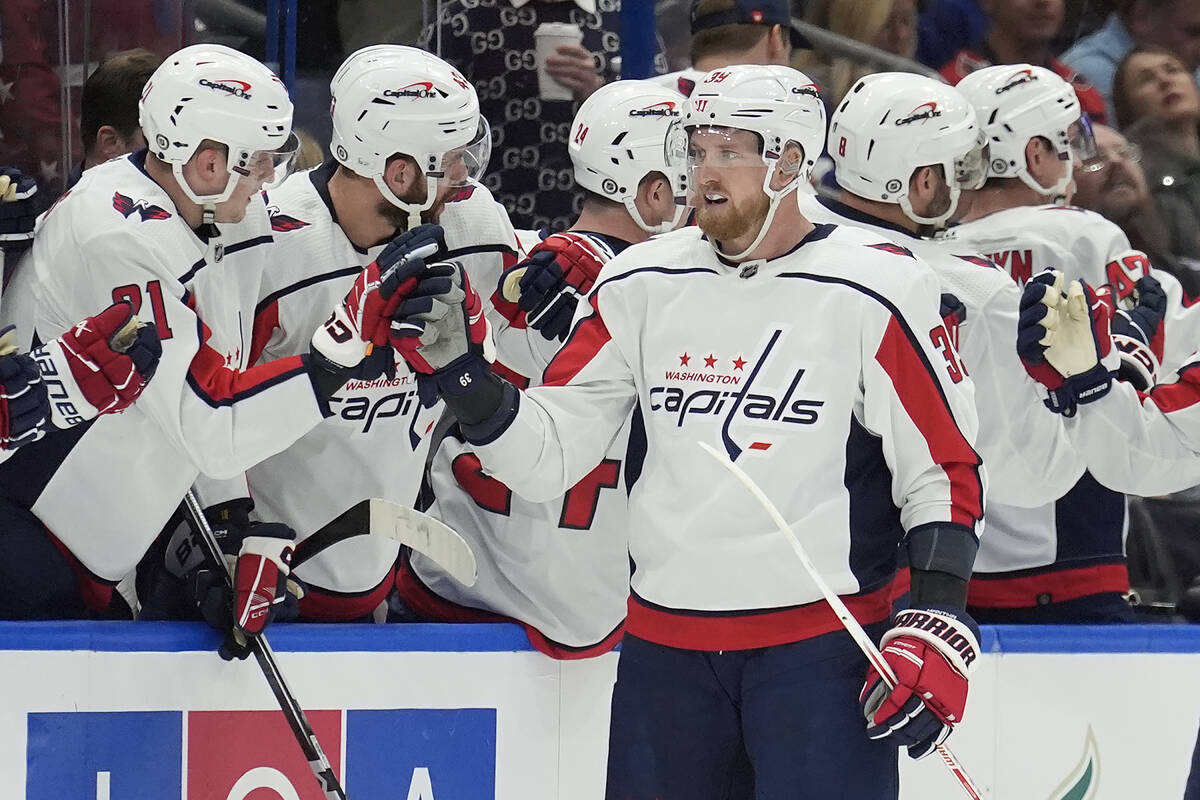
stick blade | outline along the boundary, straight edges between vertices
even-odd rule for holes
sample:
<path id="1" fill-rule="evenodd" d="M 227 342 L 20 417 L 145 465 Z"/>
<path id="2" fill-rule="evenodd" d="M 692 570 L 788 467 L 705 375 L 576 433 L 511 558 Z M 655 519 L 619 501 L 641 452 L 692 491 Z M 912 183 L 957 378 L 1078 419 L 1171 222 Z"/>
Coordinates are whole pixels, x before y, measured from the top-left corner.
<path id="1" fill-rule="evenodd" d="M 465 586 L 473 586 L 477 578 L 477 566 L 475 557 L 468 543 L 454 530 L 432 517 L 405 506 L 378 498 L 372 498 L 369 502 L 370 534 L 387 537 L 408 546 L 433 560 L 457 581 Z"/>

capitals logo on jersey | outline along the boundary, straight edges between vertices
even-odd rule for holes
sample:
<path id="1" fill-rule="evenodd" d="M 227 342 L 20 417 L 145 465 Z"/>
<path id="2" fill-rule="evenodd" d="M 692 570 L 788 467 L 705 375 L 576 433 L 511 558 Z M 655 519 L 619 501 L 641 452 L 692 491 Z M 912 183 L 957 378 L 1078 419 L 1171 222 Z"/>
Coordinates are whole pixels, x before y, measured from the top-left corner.
<path id="1" fill-rule="evenodd" d="M 649 410 L 674 416 L 676 426 L 682 428 L 691 416 L 715 416 L 723 419 L 721 429 L 722 441 L 731 460 L 736 460 L 745 450 L 766 451 L 775 443 L 769 432 L 781 425 L 813 425 L 819 420 L 819 409 L 825 401 L 796 396 L 807 370 L 804 366 L 792 371 L 785 390 L 778 384 L 774 390 L 765 386 L 761 377 L 770 355 L 784 333 L 783 329 L 775 329 L 758 358 L 746 358 L 740 354 L 730 358 L 707 352 L 703 355 L 686 352 L 679 355 L 679 369 L 674 365 L 663 374 L 666 381 L 733 387 L 728 389 L 704 388 L 689 391 L 691 386 L 653 386 L 649 392 Z M 743 441 L 740 431 L 747 427 L 760 431 L 759 438 Z"/>
<path id="2" fill-rule="evenodd" d="M 113 208 L 128 219 L 135 211 L 139 214 L 141 221 L 170 219 L 172 214 L 159 206 L 150 204 L 143 200 L 135 200 L 116 191 L 113 197 Z"/>
<path id="3" fill-rule="evenodd" d="M 297 230 L 309 226 L 309 223 L 281 212 L 280 207 L 268 204 L 267 210 L 272 230 L 275 232 L 287 232 Z M 265 191 L 263 194 L 264 201 L 268 200 Z"/>

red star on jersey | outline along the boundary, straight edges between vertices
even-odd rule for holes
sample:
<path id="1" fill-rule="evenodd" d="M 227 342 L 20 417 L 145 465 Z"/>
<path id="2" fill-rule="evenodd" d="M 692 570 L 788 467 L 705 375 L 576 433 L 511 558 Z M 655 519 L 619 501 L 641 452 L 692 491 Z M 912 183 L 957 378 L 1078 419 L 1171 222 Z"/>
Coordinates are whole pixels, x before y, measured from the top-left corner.
<path id="1" fill-rule="evenodd" d="M 690 360 L 690 356 L 686 352 L 679 357 L 681 366 L 687 366 Z"/>
<path id="2" fill-rule="evenodd" d="M 736 370 L 743 370 L 746 362 L 739 357 L 732 361 L 733 365 Z"/>
<path id="3" fill-rule="evenodd" d="M 710 355 L 704 358 L 706 368 L 715 368 L 715 364 L 718 359 L 710 353 Z"/>

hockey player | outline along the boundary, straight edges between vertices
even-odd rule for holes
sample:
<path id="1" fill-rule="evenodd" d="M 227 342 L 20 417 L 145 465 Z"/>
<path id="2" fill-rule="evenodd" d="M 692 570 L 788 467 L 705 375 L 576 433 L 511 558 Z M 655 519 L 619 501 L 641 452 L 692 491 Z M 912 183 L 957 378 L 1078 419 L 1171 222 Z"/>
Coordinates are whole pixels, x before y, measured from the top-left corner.
<path id="1" fill-rule="evenodd" d="M 490 136 L 473 87 L 450 65 L 428 52 L 408 47 L 382 44 L 356 51 L 339 67 L 332 81 L 333 161 L 292 176 L 268 196 L 277 256 L 266 271 L 256 313 L 256 340 L 266 360 L 306 353 L 310 331 L 324 321 L 326 309 L 344 295 L 358 273 L 396 237 L 435 220 L 444 232 L 444 246 L 437 258 L 461 263 L 477 286 L 494 285 L 504 267 L 516 261 L 516 238 L 503 208 L 478 181 L 489 160 Z M 351 381 L 329 399 L 333 415 L 282 452 L 251 469 L 248 476 L 257 511 L 264 519 L 281 520 L 296 530 L 305 560 L 296 570 L 308 589 L 299 606 L 302 619 L 344 621 L 369 617 L 394 588 L 398 544 L 386 539 L 356 535 L 318 552 L 302 544 L 319 531 L 361 533 L 368 529 L 366 499 L 377 496 L 411 506 L 418 496 L 434 427 L 443 407 L 424 408 L 417 398 L 415 377 L 402 365 L 394 378 Z"/>
<path id="2" fill-rule="evenodd" d="M 37 556 L 3 561 L 0 597 L 16 591 L 10 573 L 42 574 L 45 597 L 70 595 L 97 611 L 109 607 L 113 585 L 128 574 L 200 474 L 226 479 L 284 447 L 329 414 L 328 397 L 349 378 L 370 373 L 392 359 L 386 351 L 367 359 L 367 341 L 386 321 L 386 304 L 377 290 L 379 273 L 362 275 L 356 292 L 330 318 L 349 332 L 337 339 L 323 327 L 314 334 L 311 353 L 250 368 L 252 310 L 272 240 L 260 190 L 290 156 L 281 148 L 290 138 L 292 106 L 280 81 L 256 60 L 225 47 L 197 44 L 171 55 L 153 75 L 140 102 L 140 118 L 150 149 L 95 167 L 45 216 L 33 245 L 32 263 L 37 272 L 36 335 L 44 341 L 67 332 L 87 309 L 124 299 L 156 330 L 164 348 L 157 378 L 125 413 L 105 416 L 14 454 L 0 479 L 7 537 L 20 536 Z M 248 536 L 231 548 L 240 558 L 238 579 L 253 582 L 247 595 L 245 633 L 254 634 L 269 619 L 260 606 L 278 598 L 276 577 L 286 576 L 291 542 L 282 537 Z M 31 615 L 71 613 L 18 598 Z"/>
<path id="3" fill-rule="evenodd" d="M 1069 445 L 1060 420 L 1042 410 L 1040 386 L 1026 375 L 1011 343 L 1019 311 L 1020 288 L 989 260 L 921 237 L 918 232 L 941 228 L 956 212 L 961 191 L 979 188 L 987 174 L 987 148 L 973 108 L 956 89 L 922 76 L 905 73 L 877 73 L 859 80 L 831 117 L 828 147 L 842 188 L 842 202 L 799 194 L 802 212 L 812 221 L 862 227 L 911 251 L 932 266 L 941 284 L 947 340 L 943 340 L 941 327 L 930 332 L 943 361 L 960 375 L 971 374 L 980 426 L 977 448 L 988 468 L 988 501 L 1033 508 L 1057 500 L 1078 481 L 1084 467 Z"/>
<path id="4" fill-rule="evenodd" d="M 401 602 L 422 618 L 446 621 L 500 619 L 520 621 L 538 650 L 557 658 L 582 658 L 608 651 L 619 641 L 628 593 L 627 512 L 623 474 L 628 430 L 622 429 L 598 466 L 562 496 L 540 504 L 527 500 L 481 470 L 479 460 L 456 425 L 441 440 L 428 477 L 428 511 L 462 533 L 472 545 L 479 567 L 479 581 L 471 588 L 461 586 L 429 559 L 415 552 L 398 585 Z M 600 88 L 582 104 L 573 121 L 569 147 L 576 183 L 588 193 L 579 219 L 567 231 L 550 235 L 501 279 L 499 295 L 507 289 L 515 303 L 493 298 L 515 329 L 527 328 L 544 343 L 547 362 L 565 340 L 579 298 L 586 295 L 604 264 L 633 243 L 678 226 L 684 214 L 685 171 L 667 167 L 664 150 L 669 125 L 679 117 L 682 100 L 676 92 L 651 82 L 626 80 Z M 524 385 L 539 385 L 544 363 Z"/>
<path id="5" fill-rule="evenodd" d="M 1135 282 L 1149 270 L 1149 259 L 1131 248 L 1121 229 L 1097 214 L 1058 203 L 1070 188 L 1074 159 L 1085 160 L 1094 154 L 1093 142 L 1071 85 L 1047 69 L 1024 64 L 983 68 L 964 78 L 956 87 L 975 108 L 990 142 L 989 179 L 972 198 L 963 223 L 946 233 L 947 247 L 989 256 L 1020 285 L 1050 265 L 1096 286 L 1109 285 L 1117 298 L 1131 299 Z M 969 607 L 975 617 L 988 622 L 1091 622 L 1132 621 L 1132 611 L 1122 596 L 1129 591 L 1124 549 L 1125 497 L 1099 484 L 1090 473 L 1084 473 L 1077 484 L 1053 503 L 1037 508 L 1016 508 L 999 502 L 988 504 L 988 534 L 982 542 L 971 587 Z"/>
<path id="6" fill-rule="evenodd" d="M 570 336 L 545 373 L 543 386 L 520 391 L 491 372 L 466 330 L 463 307 L 444 314 L 398 312 L 398 343 L 409 362 L 440 392 L 487 471 L 532 501 L 557 497 L 595 467 L 631 412 L 635 414 L 628 461 L 631 591 L 612 710 L 608 798 L 721 798 L 729 789 L 731 763 L 742 746 L 750 757 L 758 796 L 790 796 L 800 787 L 815 797 L 897 798 L 896 744 L 923 756 L 960 720 L 978 640 L 974 624 L 962 611 L 982 513 L 984 474 L 972 444 L 976 423 L 965 378 L 958 384 L 925 332 L 939 328 L 937 280 L 925 264 L 868 232 L 808 222 L 791 194 L 807 176 L 826 139 L 824 108 L 810 79 L 784 66 L 735 66 L 709 73 L 686 102 L 671 152 L 687 150 L 698 225 L 632 246 L 605 265 Z M 705 461 L 696 440 L 709 441 L 738 462 L 781 507 L 829 582 L 874 636 L 884 636 L 884 655 L 901 674 L 901 685 L 889 694 L 865 662 L 764 511 L 719 465 Z M 897 552 L 903 543 L 913 566 L 913 612 L 884 634 Z"/>

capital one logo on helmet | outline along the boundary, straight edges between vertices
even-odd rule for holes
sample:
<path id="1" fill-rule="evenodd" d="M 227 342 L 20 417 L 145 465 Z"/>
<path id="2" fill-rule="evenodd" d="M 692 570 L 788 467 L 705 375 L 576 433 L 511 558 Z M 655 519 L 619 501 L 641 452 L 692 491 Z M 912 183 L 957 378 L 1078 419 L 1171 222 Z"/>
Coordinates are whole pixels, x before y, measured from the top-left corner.
<path id="1" fill-rule="evenodd" d="M 942 116 L 943 112 L 938 108 L 937 103 L 933 101 L 929 101 L 920 105 L 915 108 L 906 116 L 897 119 L 894 124 L 900 126 L 914 123 L 920 121 L 925 121 Z"/>
<path id="2" fill-rule="evenodd" d="M 1013 89 L 1021 85 L 1038 80 L 1038 76 L 1034 74 L 1031 69 L 1024 69 L 1014 73 L 1008 78 L 1004 84 L 995 90 L 995 95 L 1000 95 Z"/>
<path id="3" fill-rule="evenodd" d="M 233 79 L 222 79 L 214 81 L 202 78 L 199 81 L 199 85 L 207 88 L 219 91 L 238 97 L 249 100 L 251 97 L 250 91 L 252 87 L 250 83 L 244 81 Z"/>
<path id="4" fill-rule="evenodd" d="M 803 86 L 797 87 L 792 86 L 790 90 L 792 94 L 809 96 L 814 97 L 819 97 L 819 88 L 814 82 Z"/>
<path id="5" fill-rule="evenodd" d="M 448 93 L 434 86 L 432 82 L 424 81 L 413 83 L 398 89 L 388 89 L 383 92 L 384 97 L 406 97 L 421 98 L 448 97 Z"/>
<path id="6" fill-rule="evenodd" d="M 676 117 L 680 116 L 679 111 L 675 109 L 677 104 L 673 101 L 664 101 L 639 109 L 632 109 L 628 112 L 628 116 L 633 117 Z"/>

